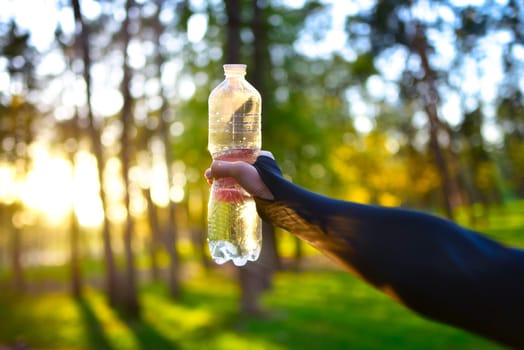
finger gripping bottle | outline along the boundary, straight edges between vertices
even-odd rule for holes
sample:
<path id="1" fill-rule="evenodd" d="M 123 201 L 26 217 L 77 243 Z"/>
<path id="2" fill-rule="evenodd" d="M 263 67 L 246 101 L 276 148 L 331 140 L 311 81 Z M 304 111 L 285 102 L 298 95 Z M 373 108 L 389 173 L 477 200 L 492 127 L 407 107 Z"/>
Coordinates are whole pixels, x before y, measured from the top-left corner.
<path id="1" fill-rule="evenodd" d="M 208 142 L 208 148 L 213 160 L 239 161 L 255 162 L 261 148 L 261 97 L 258 91 L 245 79 L 246 65 L 238 64 L 228 64 L 224 66 L 225 79 L 210 94 L 208 102 L 209 113 Z M 214 179 L 211 189 L 208 205 L 208 244 L 212 258 L 217 264 L 222 264 L 230 260 L 237 266 L 243 266 L 249 261 L 256 261 L 260 253 L 262 241 L 261 226 L 261 221 L 257 214 L 254 200 L 233 178 Z"/>

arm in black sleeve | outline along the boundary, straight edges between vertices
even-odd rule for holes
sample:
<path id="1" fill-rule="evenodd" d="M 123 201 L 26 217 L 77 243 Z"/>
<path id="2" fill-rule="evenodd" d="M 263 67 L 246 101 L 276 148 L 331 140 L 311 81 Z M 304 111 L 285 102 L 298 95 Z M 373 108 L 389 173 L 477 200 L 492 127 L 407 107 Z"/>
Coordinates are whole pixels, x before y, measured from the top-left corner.
<path id="1" fill-rule="evenodd" d="M 506 247 L 480 234 L 461 227 L 450 221 L 420 212 L 358 204 L 333 199 L 310 192 L 284 179 L 277 164 L 272 158 L 261 156 L 254 165 L 266 185 L 274 196 L 272 201 L 256 199 L 259 212 L 264 219 L 298 236 L 361 278 L 423 316 L 459 327 L 507 345 L 524 349 L 524 251 Z"/>

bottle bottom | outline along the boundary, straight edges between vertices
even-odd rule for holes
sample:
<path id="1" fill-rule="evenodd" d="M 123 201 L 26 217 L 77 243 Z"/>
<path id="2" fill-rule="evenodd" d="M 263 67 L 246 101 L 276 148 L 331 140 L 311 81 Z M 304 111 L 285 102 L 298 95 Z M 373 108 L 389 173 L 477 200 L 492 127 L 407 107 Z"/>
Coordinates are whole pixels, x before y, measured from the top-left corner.
<path id="1" fill-rule="evenodd" d="M 222 240 L 209 240 L 208 243 L 211 255 L 215 263 L 219 264 L 223 264 L 231 260 L 235 266 L 243 266 L 249 261 L 255 261 L 258 259 L 260 252 L 260 248 L 254 251 L 248 252 L 244 255 L 240 255 L 238 247 L 232 243 L 228 241 Z"/>

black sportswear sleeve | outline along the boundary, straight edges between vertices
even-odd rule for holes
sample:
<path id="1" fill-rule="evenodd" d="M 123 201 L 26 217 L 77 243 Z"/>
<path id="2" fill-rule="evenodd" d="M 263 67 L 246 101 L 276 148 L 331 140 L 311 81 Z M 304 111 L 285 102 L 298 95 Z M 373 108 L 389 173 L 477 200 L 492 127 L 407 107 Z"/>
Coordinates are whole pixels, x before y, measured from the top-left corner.
<path id="1" fill-rule="evenodd" d="M 286 180 L 274 159 L 261 155 L 254 164 L 263 181 L 275 198 L 271 201 L 256 198 L 257 208 L 262 218 L 298 236 L 358 276 L 414 311 L 426 317 L 458 327 L 515 348 L 524 348 L 524 250 L 507 247 L 476 232 L 464 228 L 450 221 L 425 213 L 402 209 L 365 205 L 333 199 L 306 190 Z"/>

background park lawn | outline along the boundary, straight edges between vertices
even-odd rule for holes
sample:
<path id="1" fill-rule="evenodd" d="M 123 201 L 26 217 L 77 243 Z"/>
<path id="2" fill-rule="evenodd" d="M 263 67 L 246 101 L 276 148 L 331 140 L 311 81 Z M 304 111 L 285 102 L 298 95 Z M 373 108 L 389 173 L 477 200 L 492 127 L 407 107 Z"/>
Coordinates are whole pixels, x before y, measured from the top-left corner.
<path id="1" fill-rule="evenodd" d="M 170 300 L 164 284 L 142 283 L 140 294 L 143 312 L 140 320 L 131 321 L 107 305 L 104 295 L 96 288 L 88 288 L 80 300 L 73 299 L 65 292 L 34 292 L 24 296 L 13 296 L 4 291 L 0 298 L 0 343 L 6 345 L 23 344 L 36 349 L 347 349 L 502 349 L 502 347 L 465 332 L 421 318 L 345 272 L 338 269 L 323 257 L 313 255 L 301 272 L 282 271 L 275 276 L 273 288 L 262 299 L 266 313 L 259 317 L 245 317 L 238 314 L 238 283 L 230 266 L 196 273 L 196 277 L 186 280 L 182 299 L 177 302 Z M 480 223 L 488 234 L 504 242 L 523 246 L 524 206 L 522 202 L 513 202 L 502 209 L 495 209 Z M 60 273 L 50 271 L 47 279 L 60 283 Z M 32 275 L 37 280 L 46 278 L 44 271 Z"/>
<path id="2" fill-rule="evenodd" d="M 64 293 L 50 293 L 13 299 L 3 297 L 0 302 L 2 317 L 0 324 L 0 338 L 7 344 L 22 343 L 36 349 L 350 349 L 499 349 L 495 345 L 461 331 L 421 319 L 343 271 L 317 270 L 298 273 L 284 272 L 277 275 L 274 288 L 263 300 L 268 313 L 259 318 L 249 318 L 237 315 L 237 284 L 229 277 L 216 273 L 188 282 L 181 302 L 175 303 L 170 300 L 162 285 L 145 285 L 140 294 L 144 310 L 141 321 L 129 321 L 107 306 L 103 295 L 95 290 L 86 291 L 84 299 L 76 301 Z"/>

